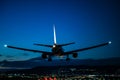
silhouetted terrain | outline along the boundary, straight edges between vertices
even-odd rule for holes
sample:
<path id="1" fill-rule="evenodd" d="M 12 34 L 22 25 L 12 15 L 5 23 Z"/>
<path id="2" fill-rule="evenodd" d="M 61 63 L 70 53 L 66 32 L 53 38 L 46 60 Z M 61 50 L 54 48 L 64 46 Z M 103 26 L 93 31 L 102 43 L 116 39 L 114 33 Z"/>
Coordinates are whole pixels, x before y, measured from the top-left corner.
<path id="1" fill-rule="evenodd" d="M 78 72 L 80 74 L 91 74 L 95 73 L 96 75 L 96 73 L 103 74 L 118 74 L 119 73 L 120 75 L 120 71 L 118 70 L 120 70 L 120 66 L 116 66 L 110 65 L 112 66 L 108 65 L 110 66 L 102 66 L 104 65 L 100 66 L 92 66 L 78 65 L 72 66 L 74 65 L 71 65 L 67 66 L 41 66 L 30 69 L 19 70 L 7 71 L 7 73 L 19 73 L 24 74 L 22 73 L 27 74 L 44 74 L 42 73 L 46 74 L 50 74 L 55 73 L 56 74 L 61 72 L 62 71 L 65 73 L 71 73 L 73 68 L 74 70 L 75 68 L 75 72 Z"/>
<path id="2" fill-rule="evenodd" d="M 57 78 L 64 79 L 66 78 L 68 80 L 72 78 L 81 79 L 85 80 L 83 79 L 83 75 L 86 80 L 88 79 L 86 78 L 91 79 L 103 79 L 107 80 L 110 79 L 114 80 L 119 79 L 120 69 L 120 58 L 116 58 L 102 59 L 97 60 L 89 59 L 82 60 L 80 59 L 71 59 L 70 61 L 60 60 L 54 60 L 51 62 L 46 61 L 48 60 L 37 60 L 40 58 L 36 58 L 25 61 L 14 61 L 10 62 L 8 61 L 4 61 L 0 63 L 1 65 L 4 69 L 1 69 L 0 73 L 1 75 L 0 79 L 10 80 L 14 80 L 18 79 L 23 80 L 38 80 L 38 78 L 42 78 L 44 76 L 51 77 L 53 75 L 57 76 Z M 8 76 L 12 75 L 11 76 L 11 77 Z M 92 78 L 90 76 L 91 74 Z M 40 77 L 37 77 L 38 76 Z"/>
<path id="3" fill-rule="evenodd" d="M 106 67 L 108 66 L 112 67 L 112 66 L 116 67 L 114 66 L 120 66 L 120 58 L 115 58 L 101 59 L 96 60 L 90 59 L 83 59 L 85 60 L 79 59 L 72 59 L 69 61 L 67 61 L 63 59 L 62 60 L 60 59 L 54 60 L 51 62 L 46 61 L 48 60 L 38 60 L 41 58 L 36 58 L 32 59 L 24 61 L 4 61 L 0 62 L 0 66 L 2 67 L 1 71 L 6 70 L 25 69 L 29 69 L 33 68 L 32 70 L 36 68 L 34 67 L 39 67 L 39 69 L 44 70 L 46 67 L 46 69 L 53 68 L 54 70 L 54 66 L 57 70 L 57 67 L 63 67 L 61 66 L 65 67 L 69 67 L 70 65 L 70 67 L 77 66 L 75 67 L 79 66 L 81 69 L 83 66 L 84 64 L 84 67 L 88 67 L 86 68 L 97 66 L 97 67 L 99 66 L 103 66 L 101 67 L 106 66 Z"/>
<path id="4" fill-rule="evenodd" d="M 92 66 L 107 65 L 120 65 L 120 58 L 119 57 L 117 58 L 100 59 L 95 59 L 97 60 L 93 59 L 72 59 L 69 61 L 64 60 L 66 59 L 55 59 L 51 62 L 50 62 L 46 60 L 39 60 L 39 58 L 36 58 L 24 61 L 4 61 L 0 62 L 0 66 L 3 67 L 8 67 L 12 69 L 13 66 L 14 69 L 17 68 L 15 69 L 20 68 L 31 68 L 39 66 L 61 66 L 76 65 L 83 65 Z"/>

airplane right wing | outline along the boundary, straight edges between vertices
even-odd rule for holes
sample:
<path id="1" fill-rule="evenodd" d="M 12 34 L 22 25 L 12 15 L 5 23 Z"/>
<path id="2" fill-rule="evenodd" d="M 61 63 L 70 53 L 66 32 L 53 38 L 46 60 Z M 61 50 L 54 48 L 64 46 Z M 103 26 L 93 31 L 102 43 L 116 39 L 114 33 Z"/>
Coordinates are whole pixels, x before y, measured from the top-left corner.
<path id="1" fill-rule="evenodd" d="M 43 53 L 44 54 L 51 55 L 51 52 L 43 51 L 30 49 L 23 48 L 17 47 L 6 45 L 4 45 L 4 47 L 16 49 L 21 50 L 33 52 Z"/>
<path id="2" fill-rule="evenodd" d="M 104 46 L 112 43 L 111 42 L 110 40 L 109 42 L 100 44 L 99 45 L 95 45 L 93 46 L 80 49 L 69 51 L 64 53 L 64 55 L 72 54 L 78 52 L 87 50 L 95 48 Z"/>

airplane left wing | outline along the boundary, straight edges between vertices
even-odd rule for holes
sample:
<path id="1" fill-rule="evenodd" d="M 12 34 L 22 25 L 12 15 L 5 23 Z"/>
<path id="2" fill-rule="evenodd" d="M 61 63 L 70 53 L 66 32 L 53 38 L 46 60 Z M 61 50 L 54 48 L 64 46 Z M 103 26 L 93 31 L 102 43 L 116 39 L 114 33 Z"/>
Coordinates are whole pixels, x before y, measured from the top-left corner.
<path id="1" fill-rule="evenodd" d="M 95 48 L 104 46 L 112 43 L 111 42 L 110 40 L 109 42 L 100 44 L 99 45 L 95 45 L 90 47 L 80 49 L 69 51 L 64 53 L 64 55 L 72 54 L 78 52 L 87 50 Z"/>
<path id="2" fill-rule="evenodd" d="M 17 47 L 6 45 L 4 45 L 4 47 L 16 49 L 21 50 L 33 52 L 36 52 L 45 54 L 50 55 L 51 53 L 52 52 L 43 51 L 30 49 L 23 48 Z"/>

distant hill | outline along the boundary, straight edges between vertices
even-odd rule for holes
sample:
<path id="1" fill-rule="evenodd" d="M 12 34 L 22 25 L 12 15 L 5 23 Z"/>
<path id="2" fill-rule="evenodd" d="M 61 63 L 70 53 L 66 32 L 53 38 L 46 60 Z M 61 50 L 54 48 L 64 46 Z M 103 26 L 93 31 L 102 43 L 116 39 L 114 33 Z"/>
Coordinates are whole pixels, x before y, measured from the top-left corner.
<path id="1" fill-rule="evenodd" d="M 64 60 L 66 59 L 58 59 L 54 60 L 51 62 L 50 62 L 46 60 L 42 60 L 38 57 L 39 58 L 34 58 L 29 60 L 23 61 L 1 61 L 0 64 L 0 69 L 22 69 L 31 68 L 39 66 L 62 66 L 77 65 L 78 66 L 79 65 L 94 66 L 100 66 L 111 65 L 115 65 L 113 66 L 117 65 L 116 66 L 120 65 L 120 58 L 118 57 L 119 58 L 114 58 L 100 59 L 95 60 L 93 59 L 72 59 L 69 61 Z"/>

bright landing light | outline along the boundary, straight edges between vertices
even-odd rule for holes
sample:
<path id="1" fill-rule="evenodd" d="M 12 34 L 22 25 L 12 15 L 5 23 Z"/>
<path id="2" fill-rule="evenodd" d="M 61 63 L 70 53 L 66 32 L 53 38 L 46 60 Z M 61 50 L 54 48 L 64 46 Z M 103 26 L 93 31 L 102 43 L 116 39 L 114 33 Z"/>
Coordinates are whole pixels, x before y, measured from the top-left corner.
<path id="1" fill-rule="evenodd" d="M 7 47 L 6 43 L 4 46 L 5 47 Z"/>
<path id="2" fill-rule="evenodd" d="M 57 45 L 53 45 L 53 48 L 57 47 L 55 46 Z"/>
<path id="3" fill-rule="evenodd" d="M 110 41 L 107 43 L 111 44 L 113 42 Z"/>

